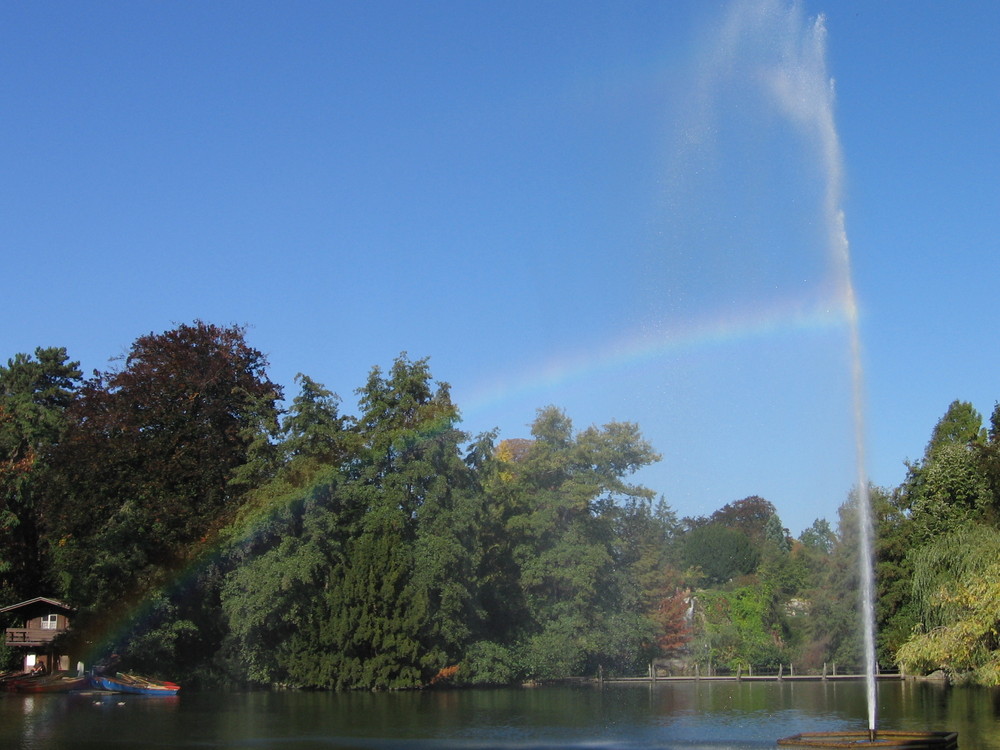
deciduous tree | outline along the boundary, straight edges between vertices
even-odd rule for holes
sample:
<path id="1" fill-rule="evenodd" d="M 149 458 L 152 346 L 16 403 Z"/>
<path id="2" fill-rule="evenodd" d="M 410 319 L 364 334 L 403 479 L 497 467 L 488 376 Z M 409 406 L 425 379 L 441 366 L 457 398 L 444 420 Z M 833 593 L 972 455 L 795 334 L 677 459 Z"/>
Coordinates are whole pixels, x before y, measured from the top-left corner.
<path id="1" fill-rule="evenodd" d="M 915 552 L 913 586 L 915 605 L 921 619 L 919 630 L 897 651 L 897 661 L 909 672 L 924 672 L 939 669 L 945 670 L 955 680 L 969 678 L 978 683 L 991 686 L 1000 684 L 1000 567 L 997 561 L 1000 554 L 1000 531 L 978 524 L 970 524 L 923 546 Z"/>
<path id="2" fill-rule="evenodd" d="M 68 412 L 67 434 L 52 453 L 53 481 L 45 505 L 50 544 L 63 597 L 82 608 L 73 630 L 86 639 L 88 622 L 117 617 L 148 592 L 170 585 L 175 572 L 187 566 L 237 512 L 248 487 L 232 482 L 238 469 L 247 463 L 258 426 L 274 423 L 281 390 L 267 378 L 265 357 L 246 342 L 243 327 L 221 327 L 197 321 L 160 334 L 152 333 L 136 339 L 118 367 L 88 379 Z M 188 627 L 180 621 L 194 622 L 194 629 L 206 640 L 218 632 L 211 591 L 188 591 L 160 609 L 170 619 L 153 626 L 165 637 Z M 192 661 L 201 659 L 218 644 L 205 643 L 202 650 L 180 649 Z M 140 622 L 131 637 L 148 636 Z M 200 577 L 197 587 L 210 579 Z"/>

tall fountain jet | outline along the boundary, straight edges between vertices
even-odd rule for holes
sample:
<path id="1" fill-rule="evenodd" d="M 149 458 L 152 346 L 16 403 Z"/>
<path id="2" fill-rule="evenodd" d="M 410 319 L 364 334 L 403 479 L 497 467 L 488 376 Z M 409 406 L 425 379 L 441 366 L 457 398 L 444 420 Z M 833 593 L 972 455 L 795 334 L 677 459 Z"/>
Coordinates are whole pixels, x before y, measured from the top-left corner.
<path id="1" fill-rule="evenodd" d="M 781 0 L 735 0 L 717 29 L 700 66 L 693 122 L 684 128 L 689 142 L 696 144 L 728 137 L 738 145 L 726 153 L 733 161 L 763 172 L 772 184 L 762 183 L 762 190 L 781 190 L 794 196 L 779 206 L 779 214 L 768 214 L 767 223 L 788 222 L 790 230 L 799 226 L 787 217 L 798 213 L 808 217 L 810 233 L 794 240 L 784 253 L 768 237 L 758 243 L 790 264 L 801 263 L 800 279 L 808 271 L 824 277 L 818 284 L 817 304 L 839 315 L 848 328 L 852 392 L 854 456 L 860 547 L 861 605 L 869 733 L 874 738 L 877 716 L 873 555 L 873 528 L 865 460 L 864 382 L 858 312 L 843 205 L 843 156 L 835 119 L 835 89 L 827 68 L 827 37 L 825 17 L 807 18 L 800 3 Z M 755 161 L 751 152 L 760 142 L 771 145 L 771 161 L 765 164 Z M 706 158 L 684 173 L 687 183 L 711 160 Z M 804 264 L 810 258 L 816 258 L 822 271 Z M 753 195 L 737 196 L 752 201 Z"/>
<path id="2" fill-rule="evenodd" d="M 800 93 L 816 92 L 812 119 L 821 145 L 826 177 L 824 213 L 828 230 L 828 241 L 849 330 L 855 452 L 861 600 L 869 738 L 874 741 L 877 728 L 877 709 L 874 586 L 874 536 L 871 503 L 866 466 L 863 364 L 858 309 L 852 275 L 850 249 L 842 206 L 843 188 L 843 162 L 840 141 L 834 120 L 834 84 L 826 73 L 826 38 L 825 19 L 821 14 L 813 23 L 811 36 L 814 71 L 819 79 Z"/>
<path id="3" fill-rule="evenodd" d="M 842 206 L 843 190 L 843 158 L 834 116 L 834 86 L 826 71 L 826 32 L 824 16 L 820 15 L 814 21 L 804 49 L 807 55 L 799 83 L 783 93 L 787 96 L 798 97 L 798 101 L 791 103 L 791 111 L 801 111 L 805 118 L 804 123 L 814 128 L 821 147 L 826 179 L 824 213 L 828 234 L 828 246 L 832 257 L 840 295 L 848 323 L 850 348 L 856 474 L 861 602 L 869 739 L 874 742 L 877 729 L 877 709 L 874 586 L 873 520 L 866 466 L 863 365 L 858 310 L 852 275 L 850 249 Z"/>
<path id="4" fill-rule="evenodd" d="M 807 18 L 800 2 L 783 0 L 734 0 L 700 51 L 694 89 L 688 103 L 692 110 L 679 129 L 677 167 L 672 170 L 671 210 L 682 217 L 692 213 L 702 219 L 687 233 L 680 231 L 674 239 L 678 248 L 697 246 L 699 262 L 717 262 L 726 272 L 712 287 L 724 290 L 713 298 L 723 305 L 732 298 L 751 306 L 791 285 L 801 294 L 802 281 L 814 282 L 813 303 L 846 324 L 850 372 L 860 576 L 860 609 L 863 637 L 868 724 L 866 731 L 810 733 L 780 740 L 778 744 L 803 746 L 954 747 L 958 735 L 945 732 L 903 732 L 878 728 L 874 598 L 874 529 L 865 457 L 864 375 L 858 310 L 844 210 L 844 163 L 835 117 L 835 87 L 827 68 L 826 16 Z M 713 180 L 718 165 L 725 165 L 725 179 Z"/>

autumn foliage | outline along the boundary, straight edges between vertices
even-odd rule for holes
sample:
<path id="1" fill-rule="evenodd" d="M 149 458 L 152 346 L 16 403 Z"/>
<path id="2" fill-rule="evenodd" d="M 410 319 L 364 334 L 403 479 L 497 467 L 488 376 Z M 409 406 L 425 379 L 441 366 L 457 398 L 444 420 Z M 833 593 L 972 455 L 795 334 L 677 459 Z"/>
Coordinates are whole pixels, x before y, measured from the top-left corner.
<path id="1" fill-rule="evenodd" d="M 674 593 L 660 600 L 653 616 L 658 628 L 659 635 L 656 640 L 657 645 L 662 655 L 672 655 L 682 651 L 691 639 L 692 629 L 690 614 L 693 604 L 690 591 L 679 590 Z"/>

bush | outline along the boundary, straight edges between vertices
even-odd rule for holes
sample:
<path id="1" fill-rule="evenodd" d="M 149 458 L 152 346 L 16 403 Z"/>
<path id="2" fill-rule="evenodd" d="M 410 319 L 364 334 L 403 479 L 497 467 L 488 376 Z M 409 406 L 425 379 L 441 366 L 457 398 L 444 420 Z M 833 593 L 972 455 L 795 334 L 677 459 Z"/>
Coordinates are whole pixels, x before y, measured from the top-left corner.
<path id="1" fill-rule="evenodd" d="M 491 641 L 481 641 L 471 645 L 467 651 L 457 675 L 458 682 L 473 685 L 506 685 L 513 684 L 521 680 L 523 676 L 513 649 Z"/>

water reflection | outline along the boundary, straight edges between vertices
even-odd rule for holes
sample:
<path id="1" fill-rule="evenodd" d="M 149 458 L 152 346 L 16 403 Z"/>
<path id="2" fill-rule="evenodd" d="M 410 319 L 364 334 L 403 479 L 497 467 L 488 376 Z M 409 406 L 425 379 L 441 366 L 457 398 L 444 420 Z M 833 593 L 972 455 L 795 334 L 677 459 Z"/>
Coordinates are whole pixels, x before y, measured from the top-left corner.
<path id="1" fill-rule="evenodd" d="M 292 748 L 306 750 L 313 748 L 509 748 L 526 749 L 625 748 L 774 747 L 775 739 L 805 731 L 834 731 L 866 727 L 867 713 L 863 684 L 839 682 L 785 683 L 718 682 L 616 685 L 597 687 L 389 693 L 183 693 L 175 698 L 1 695 L 0 700 L 0 747 L 22 750 L 61 750 L 65 748 Z M 884 683 L 880 684 L 881 727 L 894 729 L 959 731 L 962 750 L 1000 747 L 1000 693 L 979 689 L 958 689 L 932 683 Z"/>

